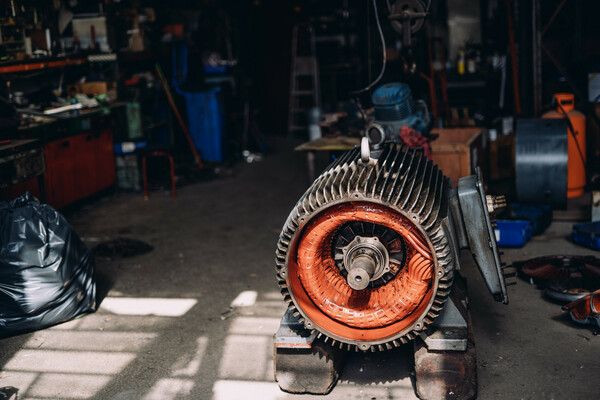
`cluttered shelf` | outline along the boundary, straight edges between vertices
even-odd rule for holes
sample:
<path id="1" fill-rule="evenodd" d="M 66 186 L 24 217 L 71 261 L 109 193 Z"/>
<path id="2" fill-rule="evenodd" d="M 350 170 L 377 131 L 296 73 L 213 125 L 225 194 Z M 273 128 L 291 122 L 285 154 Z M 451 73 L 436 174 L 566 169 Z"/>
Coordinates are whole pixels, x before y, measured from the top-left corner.
<path id="1" fill-rule="evenodd" d="M 95 128 L 98 124 L 107 125 L 107 123 L 101 123 L 104 119 L 100 117 L 106 114 L 105 108 L 98 106 L 88 108 L 66 111 L 56 115 L 45 115 L 41 113 L 29 110 L 20 110 L 21 115 L 21 119 L 16 136 L 24 138 L 37 138 L 42 139 L 46 142 L 70 135 L 74 131 L 87 130 L 91 129 L 92 124 Z"/>
<path id="2" fill-rule="evenodd" d="M 13 73 L 46 69 L 53 68 L 58 68 L 68 66 L 85 64 L 88 60 L 86 58 L 77 56 L 79 57 L 62 57 L 52 58 L 34 59 L 4 62 L 0 63 L 0 74 Z"/>

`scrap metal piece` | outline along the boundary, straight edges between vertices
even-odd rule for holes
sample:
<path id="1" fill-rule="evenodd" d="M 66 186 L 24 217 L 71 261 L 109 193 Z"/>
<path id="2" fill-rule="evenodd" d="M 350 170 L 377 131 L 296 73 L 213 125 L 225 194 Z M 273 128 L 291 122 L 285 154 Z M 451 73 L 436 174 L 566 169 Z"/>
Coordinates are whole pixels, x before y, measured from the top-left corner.
<path id="1" fill-rule="evenodd" d="M 561 279 L 582 278 L 600 283 L 600 258 L 592 256 L 564 255 L 549 255 L 530 259 L 523 261 L 515 261 L 512 266 L 517 268 L 526 276 L 539 280 L 549 281 Z"/>
<path id="2" fill-rule="evenodd" d="M 530 282 L 544 288 L 546 295 L 551 298 L 560 301 L 571 302 L 587 295 L 592 292 L 600 286 L 600 259 L 592 256 L 562 255 L 550 255 L 531 259 L 524 261 L 515 261 L 512 265 L 515 269 L 519 270 L 523 277 L 530 280 Z"/>
<path id="3" fill-rule="evenodd" d="M 576 322 L 584 324 L 594 324 L 600 327 L 600 288 L 594 292 L 582 298 L 562 307 L 562 311 L 569 311 L 572 319 Z"/>
<path id="4" fill-rule="evenodd" d="M 582 298 L 589 294 L 589 291 L 581 287 L 570 287 L 563 282 L 558 281 L 549 283 L 544 292 L 548 297 L 554 300 L 561 302 L 572 302 Z"/>

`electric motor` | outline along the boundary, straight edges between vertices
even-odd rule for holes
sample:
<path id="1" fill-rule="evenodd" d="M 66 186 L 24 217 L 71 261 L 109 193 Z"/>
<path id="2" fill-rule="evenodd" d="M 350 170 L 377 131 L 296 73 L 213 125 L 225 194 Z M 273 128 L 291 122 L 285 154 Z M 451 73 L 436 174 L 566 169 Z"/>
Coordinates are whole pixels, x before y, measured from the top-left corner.
<path id="1" fill-rule="evenodd" d="M 430 119 L 426 103 L 422 100 L 413 100 L 411 89 L 407 84 L 398 82 L 391 82 L 383 85 L 375 90 L 372 96 L 372 100 L 374 111 L 374 118 L 365 129 L 365 135 L 369 138 L 371 145 L 377 147 L 387 141 L 402 142 L 398 134 L 403 127 L 409 127 L 426 136 L 429 132 Z"/>
<path id="2" fill-rule="evenodd" d="M 440 313 L 451 290 L 454 274 L 459 268 L 459 248 L 471 248 L 485 281 L 496 300 L 507 302 L 506 287 L 488 212 L 501 201 L 484 195 L 480 180 L 476 175 L 460 181 L 458 188 L 453 188 L 448 178 L 418 150 L 387 142 L 378 152 L 371 153 L 364 138 L 362 146 L 346 153 L 330 165 L 314 182 L 300 199 L 290 214 L 280 235 L 276 253 L 277 276 L 283 296 L 294 316 L 309 330 L 337 346 L 371 351 L 391 349 L 427 332 L 429 327 Z"/>

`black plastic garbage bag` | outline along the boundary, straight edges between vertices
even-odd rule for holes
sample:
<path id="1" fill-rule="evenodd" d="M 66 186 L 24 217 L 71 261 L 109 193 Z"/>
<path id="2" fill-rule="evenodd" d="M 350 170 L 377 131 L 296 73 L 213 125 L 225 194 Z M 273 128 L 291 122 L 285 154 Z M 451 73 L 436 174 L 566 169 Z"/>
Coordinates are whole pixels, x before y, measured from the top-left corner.
<path id="1" fill-rule="evenodd" d="M 72 230 L 65 218 L 50 206 L 42 204 L 28 193 L 8 203 L 0 201 L 0 337 L 40 329 L 69 320 L 83 313 L 93 312 L 95 308 L 95 267 L 93 255 Z"/>

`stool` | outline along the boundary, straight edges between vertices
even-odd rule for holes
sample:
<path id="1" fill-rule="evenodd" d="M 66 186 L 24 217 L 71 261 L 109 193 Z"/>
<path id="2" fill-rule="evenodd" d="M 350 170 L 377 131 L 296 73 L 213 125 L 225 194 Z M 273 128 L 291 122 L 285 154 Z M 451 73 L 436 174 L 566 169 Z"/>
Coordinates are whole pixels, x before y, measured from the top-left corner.
<path id="1" fill-rule="evenodd" d="M 143 174 L 144 198 L 147 201 L 149 197 L 148 193 L 147 170 L 146 164 L 147 162 L 147 157 L 164 157 L 168 158 L 170 165 L 171 189 L 173 199 L 176 198 L 176 187 L 175 183 L 174 162 L 173 158 L 171 154 L 165 151 L 153 151 L 148 153 L 143 156 L 142 164 Z"/>

